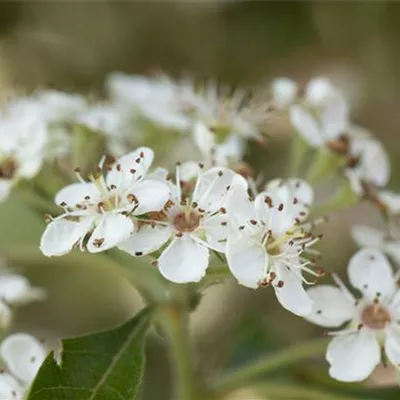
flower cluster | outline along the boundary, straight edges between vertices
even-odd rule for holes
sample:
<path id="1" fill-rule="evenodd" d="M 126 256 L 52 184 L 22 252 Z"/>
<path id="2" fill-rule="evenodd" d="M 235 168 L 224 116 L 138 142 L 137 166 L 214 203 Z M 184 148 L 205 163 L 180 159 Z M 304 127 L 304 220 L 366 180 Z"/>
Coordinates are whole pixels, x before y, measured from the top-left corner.
<path id="1" fill-rule="evenodd" d="M 286 77 L 275 80 L 272 88 L 274 101 L 277 107 L 287 109 L 292 126 L 310 146 L 320 152 L 323 151 L 328 152 L 336 158 L 342 175 L 348 178 L 352 190 L 358 195 L 364 195 L 370 187 L 383 187 L 388 183 L 390 172 L 390 166 L 387 154 L 379 141 L 366 130 L 352 123 L 349 116 L 349 106 L 342 92 L 326 78 L 313 78 L 304 89 L 304 94 L 300 96 L 297 84 Z"/>
<path id="2" fill-rule="evenodd" d="M 55 194 L 54 202 L 61 209 L 58 216 L 46 215 L 47 226 L 41 238 L 40 249 L 45 256 L 63 256 L 75 248 L 92 253 L 104 252 L 114 248 L 131 255 L 134 269 L 134 257 L 146 257 L 167 281 L 179 284 L 200 282 L 213 269 L 221 269 L 226 276 L 232 276 L 242 285 L 252 289 L 272 287 L 279 302 L 287 310 L 321 326 L 344 329 L 330 333 L 333 337 L 326 354 L 331 376 L 341 381 L 357 381 L 365 379 L 382 359 L 387 360 L 396 368 L 400 369 L 400 293 L 396 285 L 398 273 L 393 271 L 386 257 L 400 263 L 400 195 L 385 189 L 390 173 L 388 157 L 381 143 L 363 128 L 351 123 L 349 106 L 343 93 L 326 78 L 313 78 L 302 90 L 292 79 L 280 78 L 273 82 L 271 99 L 258 103 L 245 89 L 230 90 L 212 83 L 197 85 L 189 79 L 175 80 L 162 75 L 150 78 L 114 73 L 106 81 L 104 98 L 93 102 L 76 95 L 45 91 L 6 103 L 0 116 L 0 199 L 5 199 L 13 185 L 23 178 L 34 178 L 44 162 L 66 153 L 69 167 L 74 159 L 71 145 L 74 129 L 78 127 L 90 132 L 104 144 L 104 155 L 93 173 L 76 169 L 77 183 L 69 182 Z M 353 238 L 363 248 L 351 258 L 348 268 L 349 281 L 359 293 L 356 297 L 348 291 L 335 274 L 336 286 L 316 285 L 323 272 L 319 265 L 320 253 L 314 246 L 323 236 L 314 232 L 318 224 L 327 220 L 322 216 L 309 218 L 321 206 L 314 189 L 321 175 L 347 193 L 351 188 L 353 200 L 367 200 L 379 210 L 386 224 L 386 232 L 381 232 L 363 225 L 352 227 Z M 304 149 L 298 169 L 283 179 L 264 181 L 250 173 L 244 158 L 248 140 L 263 143 L 263 124 L 273 112 L 285 115 L 296 133 L 293 142 Z M 19 387 L 29 386 L 33 369 L 14 371 L 13 355 L 20 351 L 42 361 L 45 352 L 32 338 L 18 336 L 7 338 L 0 348 L 0 352 L 11 373 L 0 376 L 0 389 L 10 398 L 19 398 Z M 17 300 L 37 298 L 39 292 L 20 277 L 9 276 L 0 283 L 2 325 L 7 325 L 8 306 Z M 169 148 L 156 153 L 164 156 L 163 168 L 152 167 L 158 144 Z M 173 170 L 165 157 L 182 160 Z M 153 138 L 152 148 L 144 146 L 149 138 Z M 308 168 L 306 175 L 302 170 L 306 163 Z"/>

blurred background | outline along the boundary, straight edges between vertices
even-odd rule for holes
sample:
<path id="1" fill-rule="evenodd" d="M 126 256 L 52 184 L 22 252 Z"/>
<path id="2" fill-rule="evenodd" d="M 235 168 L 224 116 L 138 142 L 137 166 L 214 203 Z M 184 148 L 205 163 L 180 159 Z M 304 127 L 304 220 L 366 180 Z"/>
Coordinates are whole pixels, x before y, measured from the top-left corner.
<path id="1" fill-rule="evenodd" d="M 231 85 L 265 83 L 279 76 L 288 76 L 302 83 L 319 74 L 331 77 L 349 96 L 354 121 L 366 127 L 383 141 L 392 159 L 392 189 L 400 190 L 400 149 L 398 136 L 400 128 L 400 23 L 400 3 L 383 1 L 375 2 L 302 2 L 188 1 L 184 3 L 111 1 L 65 2 L 14 1 L 0 3 L 0 90 L 16 87 L 23 91 L 49 87 L 86 93 L 101 92 L 105 76 L 112 71 L 146 74 L 161 70 L 176 77 L 188 73 L 201 79 L 214 78 Z M 12 255 L 17 267 L 37 285 L 48 290 L 48 301 L 18 310 L 15 329 L 28 331 L 51 339 L 79 334 L 114 325 L 128 318 L 141 304 L 140 298 L 118 272 L 90 258 L 74 255 L 60 259 L 43 259 L 37 255 L 37 246 L 45 223 L 18 203 L 18 199 L 12 198 L 0 207 L 0 250 Z M 208 290 L 193 318 L 193 331 L 201 369 L 207 375 L 215 375 L 223 365 L 233 365 L 276 348 L 323 334 L 321 330 L 281 309 L 270 290 L 249 291 L 230 282 Z M 332 217 L 320 249 L 324 252 L 324 267 L 329 270 L 342 271 L 355 248 L 348 232 L 349 224 L 362 223 L 379 224 L 379 216 L 365 204 Z M 279 121 L 272 121 L 267 132 L 274 136 L 266 148 L 252 147 L 248 160 L 268 177 L 279 177 L 285 163 L 284 152 L 287 142 L 287 127 Z M 168 364 L 162 345 L 154 339 L 149 346 L 149 371 L 142 399 L 165 399 L 169 389 Z M 315 379 L 321 387 L 334 385 L 327 377 L 326 364 L 317 362 L 309 366 L 302 365 L 287 371 L 284 379 L 308 380 Z M 371 378 L 371 384 L 384 384 L 394 379 L 388 371 L 382 369 Z M 237 397 L 244 400 L 258 399 L 247 393 Z"/>

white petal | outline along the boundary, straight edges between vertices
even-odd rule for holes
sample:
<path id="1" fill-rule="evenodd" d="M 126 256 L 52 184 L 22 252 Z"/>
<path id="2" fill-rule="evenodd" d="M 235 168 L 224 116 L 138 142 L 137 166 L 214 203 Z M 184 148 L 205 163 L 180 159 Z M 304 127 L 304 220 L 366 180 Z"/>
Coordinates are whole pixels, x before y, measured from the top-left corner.
<path id="1" fill-rule="evenodd" d="M 312 186 L 308 184 L 305 180 L 298 178 L 290 178 L 286 180 L 282 179 L 274 179 L 268 182 L 265 188 L 265 190 L 270 192 L 274 192 L 286 202 L 289 201 L 293 201 L 295 197 L 299 202 L 309 205 L 313 204 L 314 194 Z"/>
<path id="2" fill-rule="evenodd" d="M 290 119 L 292 124 L 298 132 L 311 146 L 315 147 L 319 147 L 323 145 L 324 139 L 321 131 L 319 127 L 317 122 L 312 115 L 300 106 L 298 105 L 294 105 L 290 107 L 289 113 Z"/>
<path id="3" fill-rule="evenodd" d="M 338 327 L 353 317 L 355 312 L 355 303 L 350 301 L 350 299 L 337 287 L 326 285 L 318 285 L 320 286 L 312 287 L 306 291 L 313 302 L 312 312 L 304 318 L 308 320 L 308 321 L 324 327 Z"/>
<path id="4" fill-rule="evenodd" d="M 158 261 L 159 270 L 164 277 L 172 282 L 179 283 L 198 282 L 204 277 L 209 261 L 209 252 L 208 248 L 193 240 L 190 236 L 184 234 L 182 237 L 174 239 L 170 244 L 163 252 Z"/>
<path id="5" fill-rule="evenodd" d="M 90 217 L 84 218 L 79 222 L 62 219 L 56 220 L 48 224 L 41 238 L 40 247 L 43 254 L 49 257 L 54 256 L 60 256 L 66 254 L 71 251 L 74 245 L 82 238 L 86 235 L 93 225 L 94 219 Z"/>
<path id="6" fill-rule="evenodd" d="M 254 206 L 254 203 L 250 201 L 249 196 L 246 189 L 240 186 L 233 186 L 229 191 L 227 198 L 227 211 L 229 218 L 230 223 L 236 228 L 247 224 L 249 220 L 253 219 L 257 219 L 256 210 Z"/>
<path id="7" fill-rule="evenodd" d="M 212 150 L 216 144 L 214 135 L 209 129 L 206 125 L 200 122 L 196 122 L 193 128 L 193 133 L 194 141 L 197 147 L 206 159 L 211 155 Z"/>
<path id="8" fill-rule="evenodd" d="M 87 246 L 88 252 L 95 253 L 107 250 L 127 240 L 133 232 L 134 228 L 133 222 L 129 217 L 119 214 L 106 214 L 99 221 L 88 241 Z"/>
<path id="9" fill-rule="evenodd" d="M 360 175 L 361 179 L 365 181 L 381 187 L 387 184 L 390 174 L 390 165 L 387 153 L 380 142 L 371 138 L 353 138 L 351 141 L 351 150 L 350 148 L 351 155 L 360 159 L 358 167 L 352 168 Z"/>
<path id="10" fill-rule="evenodd" d="M 391 266 L 385 256 L 378 250 L 371 248 L 363 248 L 353 255 L 349 262 L 348 269 L 348 274 L 350 282 L 354 287 L 358 289 L 371 300 L 379 296 L 383 298 L 391 296 L 395 288 L 395 282 Z"/>
<path id="11" fill-rule="evenodd" d="M 171 236 L 172 230 L 169 226 L 165 226 L 157 225 L 153 227 L 149 224 L 145 224 L 147 225 L 142 225 L 138 231 L 133 233 L 129 238 L 129 239 L 119 245 L 118 248 L 125 251 L 134 256 L 139 254 L 142 255 L 149 254 L 161 248 L 168 240 Z"/>
<path id="12" fill-rule="evenodd" d="M 400 194 L 395 193 L 390 191 L 383 191 L 379 192 L 379 199 L 388 207 L 391 214 L 395 214 L 400 213 Z"/>
<path id="13" fill-rule="evenodd" d="M 279 192 L 272 191 L 268 192 L 262 192 L 255 198 L 255 206 L 260 215 L 264 215 L 263 219 L 267 226 L 272 232 L 275 237 L 279 237 L 287 231 L 292 228 L 297 218 L 304 219 L 308 212 L 308 208 L 299 202 L 295 204 L 292 198 L 287 201 L 284 197 L 289 198 L 289 196 L 281 197 Z M 268 203 L 264 200 L 268 198 Z"/>
<path id="14" fill-rule="evenodd" d="M 318 77 L 311 79 L 307 85 L 306 90 L 305 97 L 307 102 L 312 105 L 317 107 L 323 105 L 327 98 L 337 93 L 337 90 L 329 79 L 325 77 Z"/>
<path id="15" fill-rule="evenodd" d="M 381 248 L 383 244 L 384 238 L 384 233 L 376 229 L 367 226 L 361 225 L 353 226 L 351 230 L 352 236 L 356 242 L 358 246 L 362 247 L 366 247 Z"/>
<path id="16" fill-rule="evenodd" d="M 272 83 L 272 93 L 275 104 L 280 108 L 285 108 L 294 102 L 298 89 L 297 83 L 288 78 L 283 77 L 281 78 L 276 78 Z"/>
<path id="17" fill-rule="evenodd" d="M 276 296 L 278 300 L 284 308 L 299 316 L 305 316 L 311 313 L 313 304 L 313 302 L 303 287 L 302 282 L 299 277 L 298 277 L 285 266 L 281 265 L 276 268 L 276 278 L 275 282 L 283 281 L 283 287 L 274 286 Z"/>
<path id="18" fill-rule="evenodd" d="M 17 304 L 23 304 L 29 302 L 33 300 L 38 300 L 42 299 L 45 294 L 43 290 L 36 288 L 32 287 L 29 282 L 28 279 L 20 275 L 4 274 L 0 276 L 0 298 L 8 303 Z"/>
<path id="19" fill-rule="evenodd" d="M 207 244 L 213 249 L 220 252 L 225 252 L 226 242 L 229 232 L 228 221 L 228 217 L 225 213 L 221 215 L 216 215 L 210 218 L 206 218 L 205 220 L 201 222 L 201 230 L 205 230 L 206 240 Z"/>
<path id="20" fill-rule="evenodd" d="M 245 179 L 230 169 L 224 168 L 213 168 L 200 175 L 199 179 L 197 180 L 196 187 L 193 193 L 193 201 L 197 202 L 199 207 L 205 210 L 214 211 L 218 210 L 219 208 L 223 206 L 228 194 L 228 188 L 233 185 L 240 186 L 245 189 L 247 189 L 247 183 Z"/>
<path id="21" fill-rule="evenodd" d="M 8 305 L 6 304 L 2 301 L 0 301 L 0 327 L 1 331 L 5 331 L 10 327 L 12 319 L 12 313 Z"/>
<path id="22" fill-rule="evenodd" d="M 197 179 L 201 173 L 201 169 L 199 165 L 199 163 L 192 161 L 188 161 L 181 164 L 179 170 L 180 168 L 180 179 L 184 181 L 189 181 L 193 179 Z"/>
<path id="23" fill-rule="evenodd" d="M 368 377 L 379 363 L 381 358 L 380 347 L 373 332 L 362 330 L 360 332 L 336 336 L 330 343 L 327 350 L 326 357 L 330 365 L 329 374 L 334 378 L 340 381 L 349 382 L 355 382 L 364 380 Z"/>
<path id="24" fill-rule="evenodd" d="M 167 184 L 164 182 L 153 180 L 145 180 L 134 186 L 132 193 L 136 198 L 138 202 L 138 207 L 134 211 L 134 215 L 139 215 L 154 211 L 160 211 L 164 206 L 170 197 L 170 190 Z"/>
<path id="25" fill-rule="evenodd" d="M 0 345 L 0 355 L 7 365 L 7 366 L 11 373 L 28 385 L 33 381 L 39 368 L 46 356 L 46 352 L 40 342 L 30 335 L 21 333 L 17 333 L 7 337 Z"/>
<path id="26" fill-rule="evenodd" d="M 154 157 L 154 153 L 150 148 L 144 147 L 140 147 L 134 151 L 119 158 L 113 165 L 111 169 L 107 174 L 106 178 L 106 182 L 108 186 L 114 185 L 119 188 L 123 188 L 127 189 L 131 187 L 140 179 L 145 176 L 146 173 L 152 163 Z"/>
<path id="27" fill-rule="evenodd" d="M 15 378 L 8 373 L 2 372 L 0 375 L 0 399 L 9 400 L 23 400 L 25 397 L 25 390 Z"/>
<path id="28" fill-rule="evenodd" d="M 232 236 L 228 238 L 226 249 L 226 255 L 229 268 L 239 283 L 250 288 L 257 288 L 260 282 L 266 278 L 268 269 L 268 255 L 261 243 L 255 243 L 249 240 L 245 237 L 235 238 Z"/>
<path id="29" fill-rule="evenodd" d="M 10 193 L 12 186 L 14 182 L 12 180 L 0 179 L 0 202 L 5 201 L 8 197 Z"/>
<path id="30" fill-rule="evenodd" d="M 385 351 L 388 358 L 393 365 L 398 369 L 400 368 L 400 328 L 397 326 L 389 328 L 386 336 L 385 345 Z"/>
<path id="31" fill-rule="evenodd" d="M 336 94 L 329 97 L 326 101 L 321 112 L 321 118 L 322 128 L 326 139 L 334 139 L 345 132 L 347 128 L 348 124 L 348 106 L 343 96 Z"/>
<path id="32" fill-rule="evenodd" d="M 96 204 L 100 201 L 101 195 L 97 187 L 92 183 L 75 183 L 65 187 L 58 192 L 55 197 L 55 203 L 59 205 L 64 204 L 69 207 L 74 207 L 78 204 L 87 202 L 91 204 Z M 89 196 L 89 200 L 84 198 Z"/>

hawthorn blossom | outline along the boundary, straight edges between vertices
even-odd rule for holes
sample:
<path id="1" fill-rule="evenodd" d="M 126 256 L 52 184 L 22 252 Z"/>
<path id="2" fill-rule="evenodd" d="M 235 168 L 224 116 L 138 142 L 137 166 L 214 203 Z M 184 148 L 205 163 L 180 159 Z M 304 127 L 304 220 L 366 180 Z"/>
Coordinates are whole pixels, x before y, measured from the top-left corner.
<path id="1" fill-rule="evenodd" d="M 399 369 L 400 361 L 400 291 L 397 287 L 396 278 L 386 257 L 378 250 L 370 248 L 364 248 L 356 253 L 350 260 L 347 271 L 351 285 L 361 293 L 361 298 L 354 297 L 336 277 L 337 286 L 325 285 L 317 286 L 308 290 L 308 294 L 313 301 L 312 313 L 304 317 L 309 321 L 324 327 L 338 328 L 345 324 L 344 329 L 330 333 L 334 337 L 327 348 L 326 359 L 330 365 L 329 374 L 337 380 L 348 382 L 362 381 L 369 376 L 382 359 L 387 359 L 395 368 Z"/>
<path id="2" fill-rule="evenodd" d="M 153 151 L 148 148 L 142 147 L 120 158 L 110 168 L 105 178 L 101 173 L 95 176 L 91 176 L 91 182 L 82 181 L 68 186 L 59 191 L 54 201 L 66 211 L 60 216 L 51 220 L 42 236 L 40 247 L 45 256 L 58 256 L 68 253 L 75 245 L 79 245 L 81 250 L 87 249 L 90 253 L 94 253 L 107 250 L 126 240 L 134 230 L 134 218 L 145 213 L 160 211 L 168 200 L 170 194 L 168 187 L 165 183 L 155 180 L 145 178 L 153 159 Z"/>
<path id="3" fill-rule="evenodd" d="M 226 195 L 230 187 L 239 186 L 246 190 L 247 186 L 245 179 L 231 170 L 224 168 L 213 168 L 200 174 L 192 191 L 185 188 L 185 182 L 181 183 L 179 167 L 177 169 L 176 184 L 170 183 L 172 196 L 165 208 L 159 213 L 150 213 L 140 226 L 125 243 L 119 246 L 119 248 L 135 256 L 140 256 L 153 253 L 168 243 L 167 247 L 162 251 L 156 263 L 162 275 L 167 279 L 175 283 L 197 282 L 205 275 L 208 266 L 210 249 L 219 252 L 224 252 L 228 229 L 227 213 L 224 207 Z"/>
<path id="4" fill-rule="evenodd" d="M 364 129 L 356 126 L 351 126 L 348 131 L 349 139 L 347 159 L 347 164 L 344 173 L 349 180 L 350 185 L 352 189 L 356 194 L 360 195 L 364 194 L 365 185 L 377 187 L 383 187 L 388 183 L 390 176 L 390 165 L 387 153 L 381 143 L 368 132 Z"/>
<path id="5" fill-rule="evenodd" d="M 194 92 L 181 90 L 176 82 L 166 76 L 161 75 L 154 78 L 148 78 L 136 75 L 129 75 L 121 73 L 111 73 L 106 81 L 107 91 L 111 98 L 112 102 L 135 113 L 139 116 L 141 115 L 159 125 L 174 129 L 183 130 L 188 129 L 191 123 L 186 113 L 186 105 L 185 103 L 188 99 L 187 92 L 194 96 Z"/>
<path id="6" fill-rule="evenodd" d="M 232 163 L 241 161 L 244 155 L 247 139 L 253 139 L 263 143 L 263 137 L 261 131 L 262 124 L 266 121 L 269 115 L 267 107 L 259 105 L 254 102 L 249 100 L 249 94 L 244 90 L 239 89 L 230 92 L 225 88 L 219 88 L 213 83 L 209 83 L 198 94 L 198 100 L 192 107 L 192 116 L 194 121 L 193 128 L 194 141 L 201 153 L 205 162 L 211 160 L 213 165 L 229 166 Z"/>
<path id="7" fill-rule="evenodd" d="M 226 247 L 226 255 L 229 268 L 240 284 L 252 288 L 262 287 L 271 284 L 274 288 L 277 298 L 283 307 L 298 315 L 304 315 L 311 311 L 312 302 L 303 287 L 303 282 L 309 283 L 303 276 L 303 271 L 315 276 L 320 276 L 320 271 L 309 268 L 315 262 L 312 256 L 309 260 L 306 255 L 315 255 L 315 250 L 308 248 L 320 239 L 312 235 L 309 230 L 311 226 L 302 223 L 308 212 L 308 207 L 303 200 L 311 201 L 310 188 L 305 182 L 298 180 L 298 184 L 293 186 L 291 181 L 277 188 L 274 181 L 271 185 L 271 190 L 263 192 L 257 195 L 254 201 L 250 200 L 246 191 L 240 187 L 234 187 L 229 195 L 227 208 L 230 225 L 230 230 Z"/>
<path id="8" fill-rule="evenodd" d="M 285 109 L 292 105 L 296 99 L 298 92 L 298 86 L 296 82 L 291 79 L 284 77 L 274 79 L 271 86 L 273 102 L 275 106 L 279 109 Z"/>
<path id="9" fill-rule="evenodd" d="M 381 251 L 386 254 L 393 259 L 396 263 L 400 264 L 400 240 L 395 238 L 391 235 L 383 232 L 377 229 L 368 226 L 360 225 L 352 227 L 352 236 L 355 241 L 359 247 L 365 247 L 374 248 Z"/>
<path id="10" fill-rule="evenodd" d="M 310 81 L 306 88 L 304 100 L 291 106 L 289 112 L 291 122 L 299 134 L 314 148 L 327 150 L 331 153 L 342 159 L 343 174 L 348 178 L 352 189 L 358 196 L 364 193 L 363 188 L 365 184 L 380 187 L 386 185 L 389 179 L 390 167 L 387 154 L 380 142 L 364 129 L 351 123 L 349 116 L 349 109 L 343 94 L 328 80 L 324 78 L 317 78 Z"/>
<path id="11" fill-rule="evenodd" d="M 47 132 L 46 127 L 42 120 L 34 113 L 23 113 L 19 115 L 8 115 L 4 110 L 0 115 L 0 201 L 6 200 L 13 186 L 18 183 L 21 179 L 29 179 L 34 177 L 39 171 L 47 154 Z"/>
<path id="12" fill-rule="evenodd" d="M 290 121 L 302 137 L 313 147 L 317 148 L 325 146 L 340 149 L 344 146 L 342 135 L 346 131 L 349 124 L 348 114 L 349 112 L 347 103 L 342 93 L 332 85 L 328 79 L 324 78 L 315 78 L 310 81 L 305 89 L 304 102 L 299 104 L 293 104 L 289 110 Z"/>
<path id="13" fill-rule="evenodd" d="M 12 312 L 11 307 L 28 304 L 28 303 L 41 300 L 45 297 L 45 293 L 42 289 L 31 286 L 27 278 L 23 276 L 16 274 L 9 270 L 5 269 L 0 271 L 0 329 L 5 330 L 10 326 L 12 318 Z"/>
<path id="14" fill-rule="evenodd" d="M 0 345 L 0 358 L 5 364 L 7 370 L 0 372 L 0 398 L 10 400 L 23 400 L 27 394 L 30 386 L 46 356 L 47 352 L 43 345 L 36 339 L 28 334 L 22 333 L 18 333 L 9 336 L 4 339 Z"/>

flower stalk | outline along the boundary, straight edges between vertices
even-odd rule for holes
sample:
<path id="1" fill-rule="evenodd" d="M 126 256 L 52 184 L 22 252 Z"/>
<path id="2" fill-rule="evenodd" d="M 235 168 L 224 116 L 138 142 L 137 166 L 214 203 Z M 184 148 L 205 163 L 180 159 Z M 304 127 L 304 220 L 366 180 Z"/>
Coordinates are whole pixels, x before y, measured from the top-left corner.
<path id="1" fill-rule="evenodd" d="M 245 386 L 261 375 L 271 372 L 303 360 L 319 355 L 324 352 L 327 344 L 327 338 L 306 341 L 300 345 L 296 344 L 286 348 L 273 355 L 268 355 L 248 364 L 225 376 L 216 384 L 215 388 L 216 392 L 223 394 L 229 393 L 234 390 Z"/>

